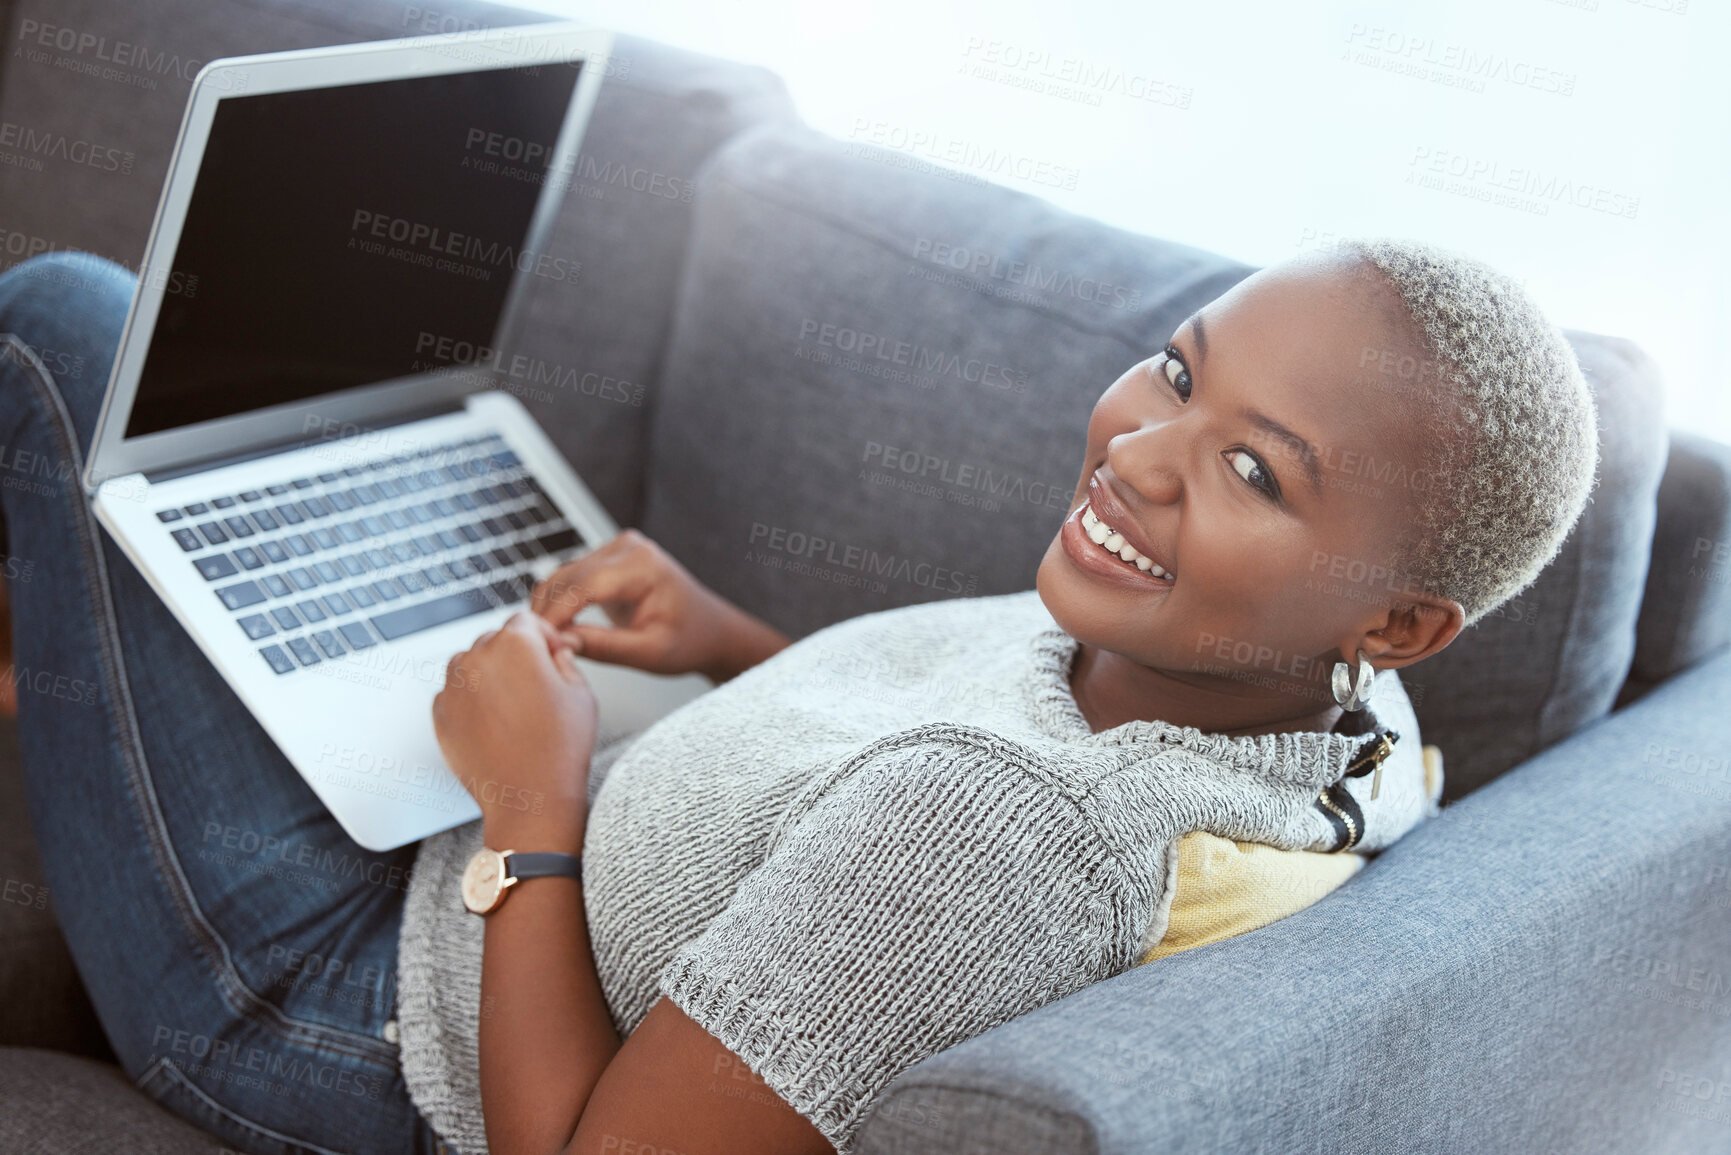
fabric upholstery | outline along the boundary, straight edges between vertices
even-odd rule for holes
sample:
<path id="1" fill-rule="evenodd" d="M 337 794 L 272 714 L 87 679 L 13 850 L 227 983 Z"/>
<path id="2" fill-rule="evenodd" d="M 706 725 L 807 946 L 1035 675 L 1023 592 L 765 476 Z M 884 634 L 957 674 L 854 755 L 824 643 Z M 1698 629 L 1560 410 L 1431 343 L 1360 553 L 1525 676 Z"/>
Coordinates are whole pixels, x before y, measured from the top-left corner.
<path id="1" fill-rule="evenodd" d="M 1658 520 L 1639 622 L 1636 650 L 1626 697 L 1636 696 L 1676 673 L 1699 662 L 1731 644 L 1731 446 L 1675 428 L 1659 494 Z"/>
<path id="2" fill-rule="evenodd" d="M 1100 392 L 1125 370 L 1162 346 L 1183 317 L 1251 271 L 1216 255 L 1103 226 L 1008 189 L 900 169 L 892 152 L 856 148 L 799 126 L 771 126 L 740 135 L 700 178 L 696 229 L 653 426 L 644 530 L 720 593 L 797 637 L 846 617 L 937 598 L 1027 591 L 1077 484 L 1088 415 Z M 868 550 L 888 569 L 905 559 L 920 568 L 907 580 L 874 579 Z"/>
<path id="3" fill-rule="evenodd" d="M 1724 750 L 1722 713 L 1731 655 L 1720 655 L 1442 811 L 1314 906 L 1258 931 L 1135 968 L 924 1061 L 894 1082 L 860 1132 L 861 1152 L 913 1155 L 974 1151 L 969 1135 L 1011 1101 L 1031 1134 L 1066 1138 L 1001 1146 L 1000 1152 L 1322 1152 L 1419 1155 L 1520 1151 L 1559 1155 L 1723 1152 L 1726 1126 L 1712 1101 L 1731 1063 L 1729 886 L 1720 865 L 1731 836 L 1731 790 L 1722 756 L 1710 776 L 1701 761 Z M 1666 769 L 1653 746 L 1694 753 L 1693 771 Z"/>
<path id="4" fill-rule="evenodd" d="M 123 1151 L 128 1155 L 235 1155 L 215 1139 L 148 1100 L 113 1065 L 50 1050 L 0 1047 L 0 1150 L 12 1155 L 111 1155 Z"/>
<path id="5" fill-rule="evenodd" d="M 899 167 L 900 154 L 834 140 L 799 126 L 764 126 L 729 143 L 700 180 L 698 221 L 655 421 L 645 530 L 718 591 L 796 636 L 845 617 L 930 598 L 1027 590 L 1076 486 L 1089 413 L 1100 392 L 1124 370 L 1161 346 L 1186 315 L 1251 271 L 1219 257 L 1078 218 L 1021 193 Z M 1533 588 L 1472 628 L 1443 653 L 1404 673 L 1423 732 L 1450 760 L 1445 800 L 1459 797 L 1609 710 L 1629 668 L 1665 445 L 1655 369 L 1628 341 L 1570 333 L 1602 408 L 1601 485 L 1576 531 Z M 874 580 L 870 558 L 922 560 L 950 583 Z"/>

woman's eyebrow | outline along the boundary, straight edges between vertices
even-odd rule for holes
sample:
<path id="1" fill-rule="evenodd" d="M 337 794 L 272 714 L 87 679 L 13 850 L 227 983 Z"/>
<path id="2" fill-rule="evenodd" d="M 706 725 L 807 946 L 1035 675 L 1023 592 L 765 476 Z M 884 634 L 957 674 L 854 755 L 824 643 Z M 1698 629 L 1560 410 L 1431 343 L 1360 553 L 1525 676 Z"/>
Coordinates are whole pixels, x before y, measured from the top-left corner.
<path id="1" fill-rule="evenodd" d="M 1198 310 L 1189 317 L 1179 328 L 1190 327 L 1197 350 L 1199 363 L 1207 358 L 1207 338 L 1200 310 Z"/>

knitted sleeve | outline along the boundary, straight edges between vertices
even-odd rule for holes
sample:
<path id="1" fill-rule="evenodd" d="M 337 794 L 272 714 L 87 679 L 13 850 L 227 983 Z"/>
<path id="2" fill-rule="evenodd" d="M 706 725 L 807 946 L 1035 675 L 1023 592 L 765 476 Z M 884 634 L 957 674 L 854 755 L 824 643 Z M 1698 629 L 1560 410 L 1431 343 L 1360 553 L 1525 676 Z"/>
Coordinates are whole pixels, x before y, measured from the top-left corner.
<path id="1" fill-rule="evenodd" d="M 1146 912 L 1135 910 L 1119 868 L 1072 801 L 1034 769 L 1016 764 L 956 728 L 936 723 L 880 741 L 784 823 L 763 865 L 744 878 L 731 903 L 669 961 L 659 990 L 732 1051 L 845 1155 L 874 1097 L 902 1070 L 924 1058 L 1132 965 Z"/>

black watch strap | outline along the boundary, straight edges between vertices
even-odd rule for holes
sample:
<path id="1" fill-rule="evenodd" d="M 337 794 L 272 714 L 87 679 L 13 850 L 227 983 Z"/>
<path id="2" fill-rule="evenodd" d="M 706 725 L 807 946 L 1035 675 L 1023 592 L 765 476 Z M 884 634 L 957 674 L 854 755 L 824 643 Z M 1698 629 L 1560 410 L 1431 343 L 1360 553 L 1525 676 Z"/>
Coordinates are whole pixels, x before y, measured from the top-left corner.
<path id="1" fill-rule="evenodd" d="M 531 853 L 512 853 L 505 858 L 507 876 L 518 879 L 554 876 L 569 877 L 582 880 L 581 857 L 557 852 L 535 852 Z"/>

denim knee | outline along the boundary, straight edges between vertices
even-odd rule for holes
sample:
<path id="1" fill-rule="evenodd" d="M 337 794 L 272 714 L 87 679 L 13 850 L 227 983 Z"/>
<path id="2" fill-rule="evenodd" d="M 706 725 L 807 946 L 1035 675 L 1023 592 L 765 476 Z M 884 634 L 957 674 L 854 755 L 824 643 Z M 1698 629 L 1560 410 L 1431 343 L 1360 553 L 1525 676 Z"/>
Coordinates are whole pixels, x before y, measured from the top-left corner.
<path id="1" fill-rule="evenodd" d="M 86 451 L 99 413 L 137 281 L 133 273 L 105 258 L 82 252 L 56 252 L 31 258 L 0 274 L 0 336 L 9 335 L 16 340 L 0 343 L 0 381 L 11 375 L 4 370 L 15 367 L 34 372 L 35 365 L 8 363 L 36 359 L 51 377 L 70 412 Z"/>

